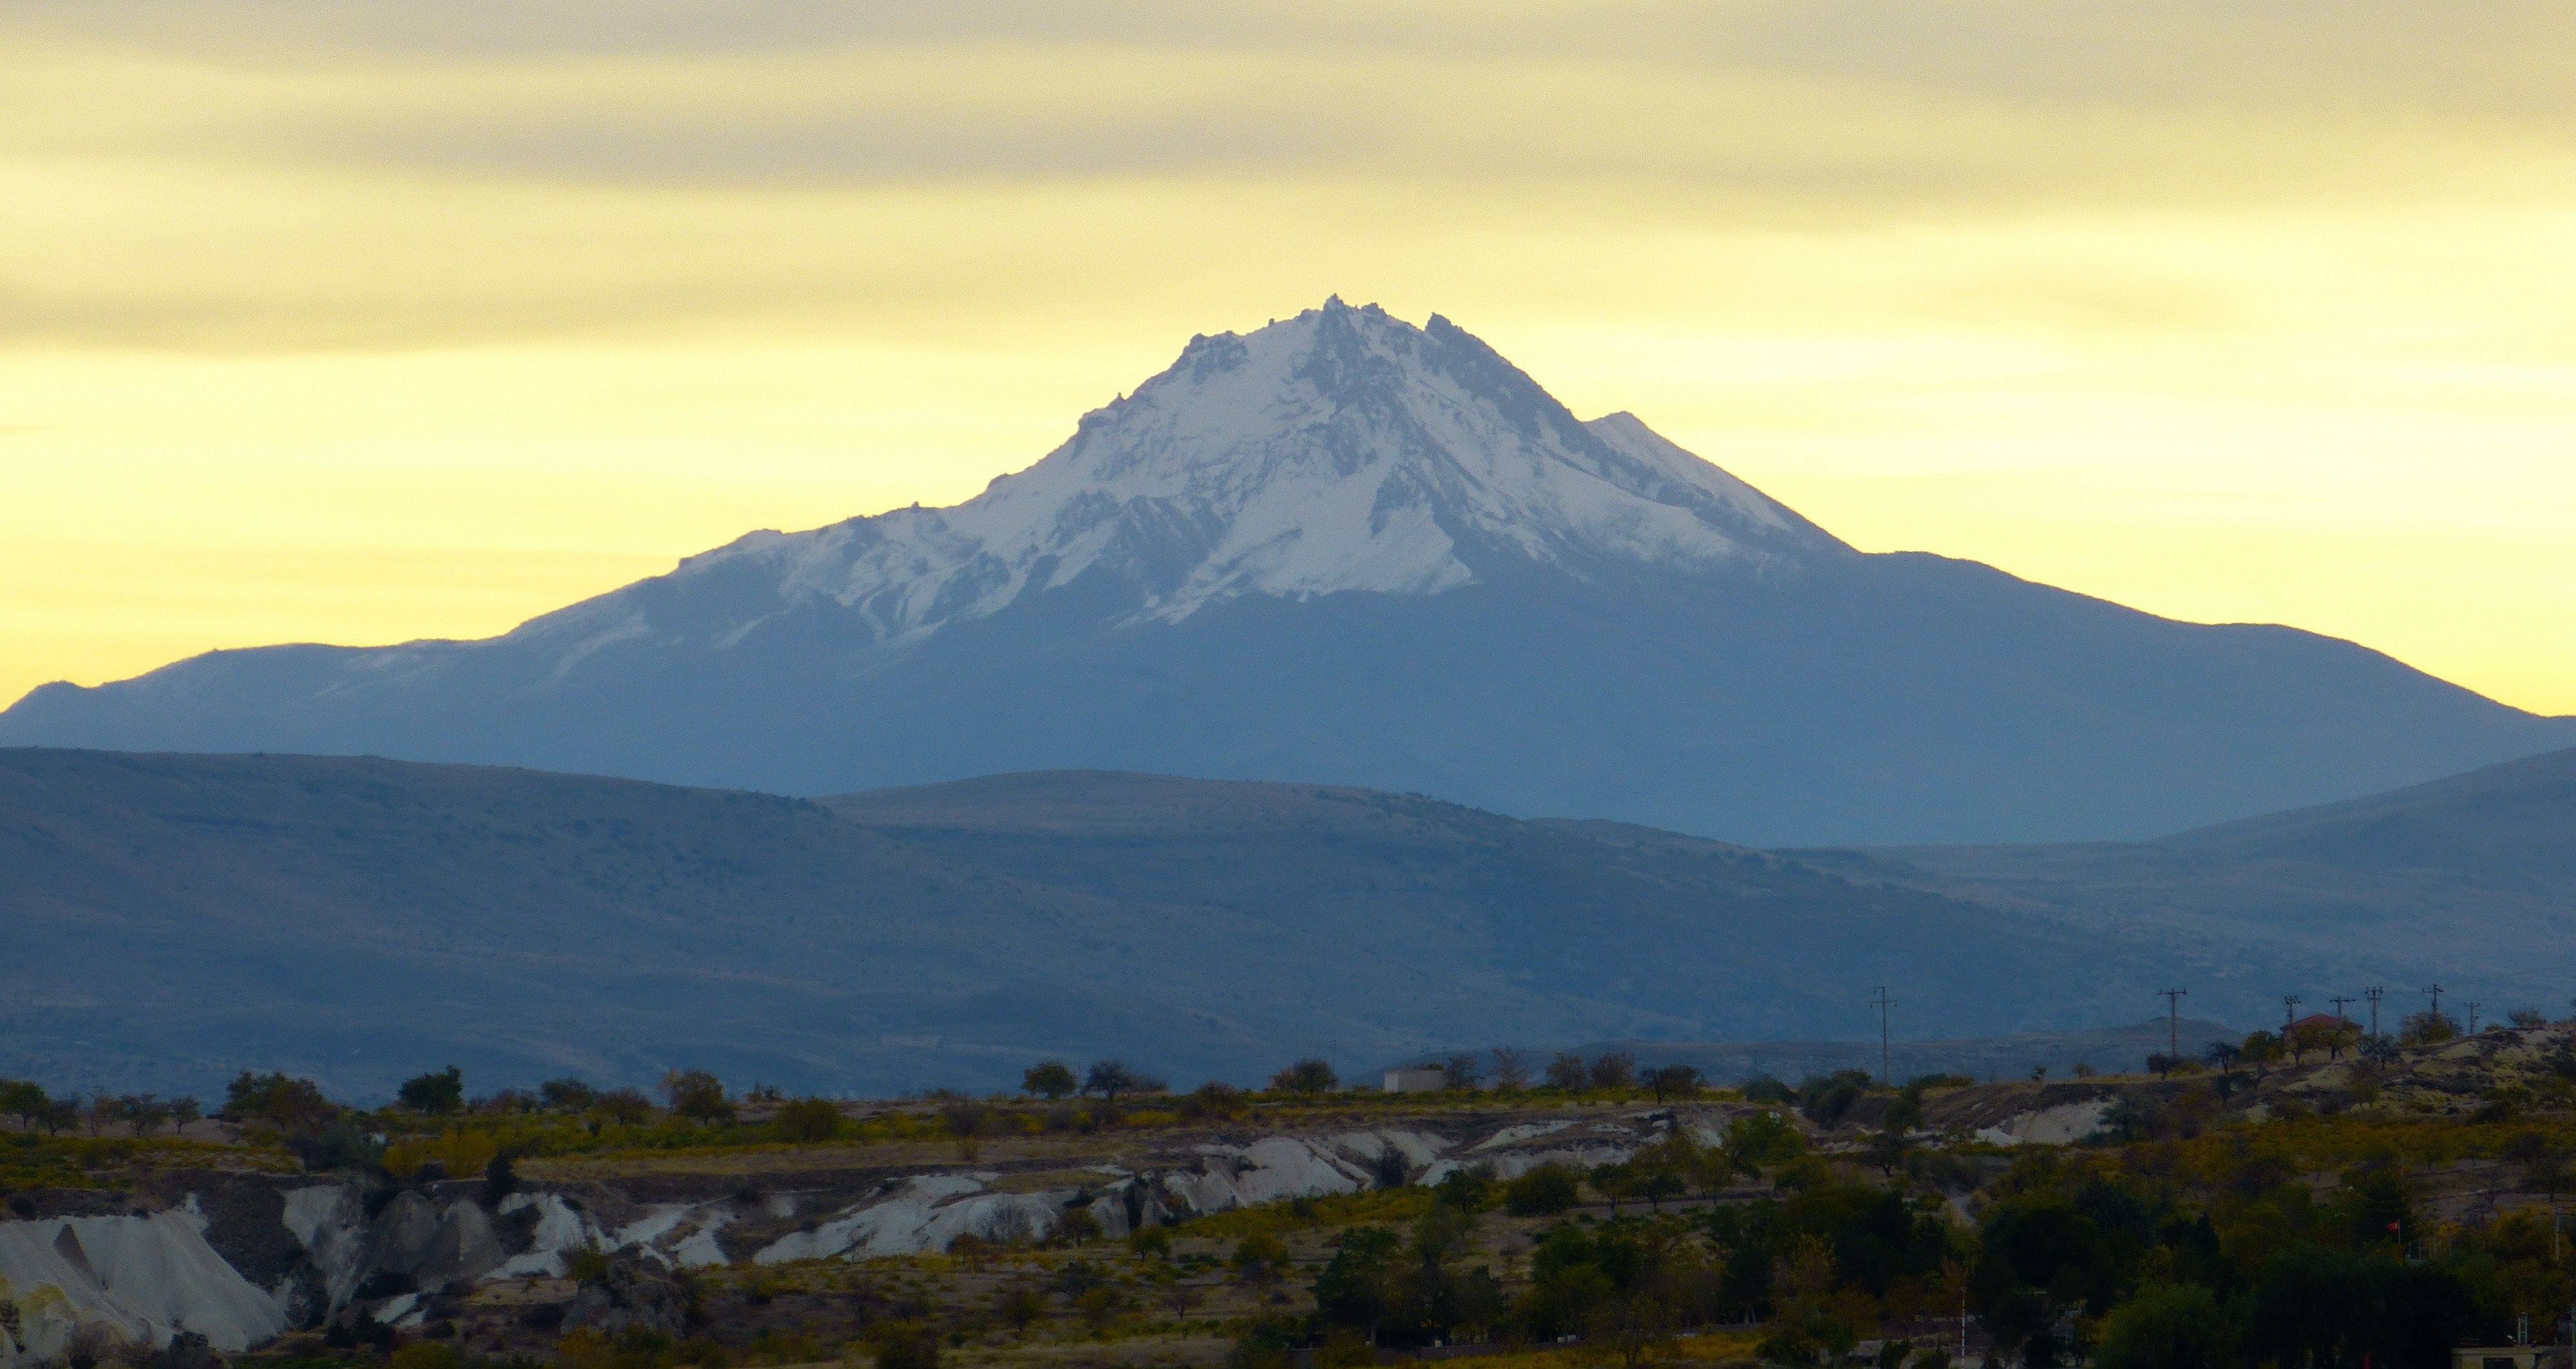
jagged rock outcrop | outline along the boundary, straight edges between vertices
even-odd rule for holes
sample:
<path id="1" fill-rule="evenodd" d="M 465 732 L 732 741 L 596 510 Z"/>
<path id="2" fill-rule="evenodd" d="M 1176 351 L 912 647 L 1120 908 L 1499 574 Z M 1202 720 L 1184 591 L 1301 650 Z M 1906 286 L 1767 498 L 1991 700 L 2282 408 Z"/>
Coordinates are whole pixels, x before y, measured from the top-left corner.
<path id="1" fill-rule="evenodd" d="M 766 1193 L 709 1177 L 695 1194 L 664 1180 L 526 1186 L 493 1204 L 479 1183 L 384 1184 L 379 1180 L 202 1172 L 164 1176 L 157 1191 L 126 1197 L 58 1193 L 32 1217 L 0 1223 L 0 1369 L 60 1358 L 79 1336 L 159 1349 L 201 1369 L 207 1356 L 256 1347 L 289 1330 L 362 1313 L 399 1329 L 419 1328 L 476 1283 L 565 1274 L 570 1253 L 594 1249 L 615 1257 L 606 1276 L 588 1281 L 561 1314 L 564 1328 L 679 1330 L 687 1314 L 686 1269 L 943 1251 L 963 1236 L 1001 1245 L 1053 1238 L 1073 1210 L 1087 1211 L 1106 1237 L 1239 1206 L 1437 1180 L 1460 1165 L 1486 1164 L 1506 1178 L 1552 1160 L 1586 1166 L 1625 1158 L 1677 1124 L 1713 1137 L 1727 1106 L 1668 1111 L 1606 1110 L 1597 1117 L 1528 1121 L 1472 1116 L 1328 1133 L 1192 1137 L 1149 1146 L 1141 1165 L 1015 1174 L 997 1170 L 781 1174 Z"/>
<path id="2" fill-rule="evenodd" d="M 203 1335 L 216 1349 L 239 1350 L 269 1340 L 289 1327 L 287 1313 L 279 1298 L 254 1285 L 208 1243 L 203 1211 L 185 1207 L 139 1215 L 97 1216 L 0 1222 L 0 1297 L 16 1308 L 16 1326 L 0 1335 L 0 1366 L 61 1358 L 85 1328 L 93 1328 L 126 1345 L 164 1346 L 181 1330 Z"/>

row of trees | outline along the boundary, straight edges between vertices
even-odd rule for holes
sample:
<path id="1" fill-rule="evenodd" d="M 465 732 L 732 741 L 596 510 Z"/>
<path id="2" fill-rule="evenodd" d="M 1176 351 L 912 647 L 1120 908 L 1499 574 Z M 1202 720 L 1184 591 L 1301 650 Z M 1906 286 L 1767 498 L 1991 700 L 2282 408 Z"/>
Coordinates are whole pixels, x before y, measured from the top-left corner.
<path id="1" fill-rule="evenodd" d="M 2458 1039 L 2464 1032 L 2458 1018 L 2431 1008 L 2401 1017 L 2394 1037 L 2373 1038 L 2359 1023 L 2343 1020 L 2289 1024 L 2281 1031 L 2256 1030 L 2239 1043 L 2217 1042 L 2208 1047 L 2203 1057 L 2209 1065 L 2224 1068 L 2240 1064 L 2257 1067 L 2284 1061 L 2301 1065 L 2310 1054 L 2324 1054 L 2330 1061 L 2356 1051 L 2368 1057 L 2383 1057 L 2400 1047 L 2431 1045 Z M 2545 1014 L 2535 1009 L 2517 1008 L 2501 1022 L 2491 1023 L 2485 1030 L 2540 1028 L 2549 1024 Z M 2150 1058 L 2149 1069 L 2161 1073 L 2181 1063 L 2159 1056 Z"/>
<path id="2" fill-rule="evenodd" d="M 2393 1369 L 2442 1369 L 2454 1344 L 2510 1337 L 2521 1319 L 2543 1329 L 2576 1292 L 2576 1251 L 2555 1240 L 2547 1211 L 2528 1209 L 2451 1224 L 2429 1220 L 2404 1163 L 2366 1157 L 2321 1186 L 2306 1179 L 2316 1158 L 2289 1151 L 2275 1135 L 2318 1141 L 2312 1128 L 2095 1151 L 2027 1151 L 1989 1187 L 1975 1226 L 1945 1220 L 1939 1187 L 1904 1173 L 1879 1183 L 1805 1152 L 1793 1136 L 1770 1152 L 1747 1135 L 1720 1146 L 1639 1156 L 1632 1166 L 1745 1163 L 1770 1174 L 1770 1196 L 1691 1209 L 1555 1223 L 1530 1246 L 1526 1280 L 1475 1259 L 1472 1235 L 1482 1212 L 1547 1213 L 1514 1200 L 1538 1188 L 1539 1171 L 1502 1185 L 1475 1173 L 1453 1174 L 1411 1229 L 1363 1226 L 1344 1233 L 1315 1279 L 1311 1319 L 1269 1318 L 1246 1327 L 1237 1367 L 1259 1369 L 1287 1346 L 1344 1337 L 1385 1345 L 1583 1334 L 1593 1350 L 1635 1362 L 1656 1339 L 1684 1325 L 1762 1319 L 1766 1362 L 1810 1365 L 1875 1335 L 1950 1340 L 1967 1317 L 1995 1342 L 1996 1361 L 2048 1369 L 2088 1357 L 2101 1369 L 2341 1369 L 2366 1363 Z M 2548 1187 L 2565 1180 L 2563 1141 L 2502 1141 L 2505 1155 L 2533 1154 L 2528 1183 Z M 1587 1179 L 1602 1197 L 1614 1192 L 1598 1170 Z M 1558 1170 L 1548 1183 L 1571 1190 L 1575 1175 Z M 2388 1146 L 2363 1137 L 2358 1148 L 2376 1156 Z"/>
<path id="3" fill-rule="evenodd" d="M 440 1071 L 415 1076 L 403 1082 L 396 1091 L 399 1108 L 426 1116 L 545 1114 L 586 1116 L 626 1125 L 642 1124 L 657 1110 L 653 1099 L 634 1087 L 602 1090 L 574 1077 L 545 1081 L 534 1091 L 506 1088 L 486 1097 L 468 1101 L 460 1068 L 452 1065 Z M 719 1078 L 703 1070 L 673 1070 L 666 1074 L 659 1087 L 665 1109 L 673 1116 L 704 1124 L 736 1121 L 739 1110 Z M 774 1101 L 780 1095 L 764 1086 L 756 1086 L 752 1096 Z"/>
<path id="4" fill-rule="evenodd" d="M 546 1081 L 533 1090 L 505 1088 L 483 1098 L 468 1098 L 462 1068 L 451 1065 L 403 1080 L 396 1090 L 396 1109 L 425 1118 L 541 1114 L 565 1115 L 630 1126 L 647 1122 L 657 1111 L 701 1125 L 733 1124 L 741 1117 L 738 1102 L 716 1076 L 703 1070 L 671 1070 L 660 1084 L 661 1103 L 636 1088 L 600 1089 L 572 1076 Z M 160 1098 L 153 1093 L 55 1097 L 33 1082 L 0 1079 L 0 1113 L 54 1133 L 86 1126 L 94 1135 L 122 1127 L 141 1137 L 167 1124 L 180 1132 L 205 1115 L 195 1097 Z M 278 1072 L 258 1074 L 245 1070 L 230 1082 L 219 1118 L 292 1135 L 318 1134 L 355 1111 L 326 1097 L 312 1081 Z M 1610 1052 L 1588 1059 L 1566 1051 L 1545 1065 L 1543 1087 L 1567 1092 L 1645 1089 L 1658 1101 L 1695 1095 L 1708 1085 L 1699 1070 L 1679 1064 L 1639 1070 L 1632 1056 Z M 1166 1093 L 1168 1081 L 1113 1058 L 1093 1063 L 1080 1075 L 1063 1060 L 1046 1060 L 1023 1071 L 1022 1092 L 1050 1102 L 1082 1096 L 1113 1104 L 1123 1097 Z M 838 1108 L 824 1099 L 789 1100 L 778 1090 L 757 1084 L 743 1099 L 773 1106 L 800 1139 L 826 1139 L 822 1112 Z M 1317 1097 L 1339 1091 L 1343 1083 L 1329 1061 L 1309 1056 L 1273 1074 L 1268 1087 L 1275 1093 Z M 1242 1107 L 1246 1094 L 1232 1085 L 1212 1080 L 1180 1101 L 1186 1116 L 1229 1115 Z M 1498 1065 L 1491 1086 L 1507 1091 L 1531 1087 L 1523 1052 L 1492 1051 Z M 1460 1053 L 1443 1065 L 1451 1089 L 1476 1090 L 1486 1083 L 1479 1056 Z"/>
<path id="5" fill-rule="evenodd" d="M 1347 1335 L 1379 1345 L 1417 1345 L 1449 1340 L 1552 1340 L 1573 1334 L 1634 1364 L 1652 1343 L 1679 1327 L 1768 1316 L 1780 1344 L 1764 1347 L 1778 1363 L 1814 1363 L 1819 1350 L 1850 1346 L 1842 1330 L 1876 1320 L 1874 1295 L 1938 1279 L 1953 1250 L 1948 1228 L 1922 1203 L 1893 1190 L 1825 1179 L 1788 1197 L 1663 1214 L 1558 1222 L 1543 1229 L 1528 1249 L 1526 1278 L 1513 1287 L 1517 1269 L 1476 1262 L 1473 1236 L 1482 1215 L 1498 1208 L 1519 1215 L 1549 1215 L 1573 1199 L 1572 1172 L 1550 1166 L 1499 1185 L 1477 1170 L 1454 1173 L 1438 1187 L 1432 1207 L 1407 1230 L 1369 1225 L 1343 1232 L 1313 1284 L 1316 1312 L 1305 1322 L 1273 1317 L 1248 1328 L 1238 1362 L 1257 1364 L 1288 1344 Z M 1723 1150 L 1684 1148 L 1662 1160 L 1643 1155 L 1631 1164 L 1684 1169 Z M 1738 1152 L 1748 1160 L 1767 1144 L 1743 1138 Z M 1794 1144 L 1770 1152 L 1798 1160 L 1804 1155 Z M 1528 1201 L 1548 1189 L 1551 1206 Z"/>
<path id="6" fill-rule="evenodd" d="M 1085 1074 L 1078 1076 L 1063 1060 L 1046 1060 L 1024 1071 L 1022 1092 L 1054 1102 L 1074 1095 L 1095 1096 L 1112 1103 L 1123 1095 L 1150 1094 L 1168 1090 L 1168 1081 L 1132 1067 L 1117 1059 L 1094 1062 Z"/>
<path id="7" fill-rule="evenodd" d="M 1544 1066 L 1542 1087 L 1564 1092 L 1646 1090 L 1659 1102 L 1695 1095 L 1708 1086 L 1704 1074 L 1691 1066 L 1673 1064 L 1640 1070 L 1630 1054 L 1612 1052 L 1588 1059 L 1574 1052 L 1560 1052 Z M 1113 1059 L 1096 1063 L 1079 1076 L 1064 1060 L 1047 1060 L 1023 1071 L 1022 1092 L 1052 1101 L 1078 1096 L 1095 1096 L 1110 1102 L 1122 1095 L 1165 1092 L 1168 1083 Z M 1316 1097 L 1342 1090 L 1342 1080 L 1329 1060 L 1306 1056 L 1277 1071 L 1267 1083 L 1271 1093 Z M 1525 1052 L 1501 1048 L 1490 1053 L 1497 1062 L 1490 1086 L 1505 1093 L 1532 1089 L 1531 1057 Z M 1448 1089 L 1477 1092 L 1488 1084 L 1482 1055 L 1462 1052 L 1430 1067 L 1442 1069 Z"/>
<path id="8" fill-rule="evenodd" d="M 1589 1058 L 1572 1051 L 1557 1052 L 1542 1065 L 1531 1052 L 1501 1047 L 1486 1053 L 1457 1053 L 1437 1063 L 1451 1089 L 1473 1091 L 1489 1087 L 1498 1092 L 1512 1093 L 1541 1088 L 1567 1093 L 1646 1090 L 1659 1102 L 1694 1095 L 1709 1085 L 1701 1070 L 1680 1063 L 1641 1068 L 1633 1054 L 1607 1051 Z M 1494 1065 L 1489 1076 L 1484 1064 L 1489 1055 Z"/>
<path id="9" fill-rule="evenodd" d="M 178 1135 L 184 1135 L 186 1127 L 204 1117 L 201 1103 L 191 1095 L 164 1099 L 154 1093 L 112 1094 L 101 1092 L 83 1098 L 77 1094 L 56 1098 L 35 1082 L 0 1078 L 0 1113 L 16 1118 L 23 1129 L 42 1129 L 53 1135 L 82 1128 L 95 1137 L 121 1128 L 140 1139 L 167 1125 Z"/>

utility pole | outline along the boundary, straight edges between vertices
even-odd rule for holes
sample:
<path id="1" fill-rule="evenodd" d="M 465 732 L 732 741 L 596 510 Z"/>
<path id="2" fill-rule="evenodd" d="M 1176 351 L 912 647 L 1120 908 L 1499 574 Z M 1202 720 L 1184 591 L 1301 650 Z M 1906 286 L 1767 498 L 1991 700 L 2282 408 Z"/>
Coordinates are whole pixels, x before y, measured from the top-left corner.
<path id="1" fill-rule="evenodd" d="M 2286 1035 L 2294 1018 L 2295 1007 L 2304 1000 L 2298 995 L 2284 995 L 2282 1000 L 2285 1012 L 2284 1027 Z"/>
<path id="2" fill-rule="evenodd" d="M 2178 1033 L 2178 998 L 2188 994 L 2188 989 L 2166 989 L 2158 992 L 2169 999 L 2169 1060 L 2179 1062 Z"/>
<path id="3" fill-rule="evenodd" d="M 2363 989 L 2363 997 L 2369 1002 L 2371 1009 L 2371 1037 L 2375 1041 L 2380 1037 L 2379 1016 L 2379 1007 L 2385 992 L 2383 987 L 2374 985 Z"/>
<path id="4" fill-rule="evenodd" d="M 2430 1016 L 2439 1017 L 2439 998 L 2444 988 L 2437 983 L 2427 987 L 2421 991 L 2428 995 L 2430 1000 Z"/>
<path id="5" fill-rule="evenodd" d="M 2328 1000 L 2335 1008 L 2338 1027 L 2348 1024 L 2343 1007 L 2356 1000 L 2343 996 L 2335 996 Z M 2330 1061 L 2338 1058 L 2341 1047 L 2339 1041 L 2329 1043 L 2329 1053 Z"/>
<path id="6" fill-rule="evenodd" d="M 1872 1004 L 1877 1010 L 1882 1020 L 1882 1064 L 1881 1081 L 1883 1085 L 1892 1083 L 1889 1061 L 1889 1010 L 1898 1002 L 1888 996 L 1886 985 L 1876 986 Z"/>
<path id="7" fill-rule="evenodd" d="M 2478 1001 L 2470 1000 L 2465 1003 L 2468 1010 L 2467 1023 L 2467 1034 L 2473 1036 L 2477 1033 L 2476 1023 L 2478 1010 L 2481 1005 Z"/>

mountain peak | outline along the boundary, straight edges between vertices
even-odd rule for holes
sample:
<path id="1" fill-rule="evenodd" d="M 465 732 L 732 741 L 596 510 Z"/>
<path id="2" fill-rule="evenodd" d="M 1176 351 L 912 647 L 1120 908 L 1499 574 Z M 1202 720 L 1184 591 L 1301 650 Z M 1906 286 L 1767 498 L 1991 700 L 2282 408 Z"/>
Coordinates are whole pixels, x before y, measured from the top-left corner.
<path id="1" fill-rule="evenodd" d="M 1047 457 L 953 508 L 907 508 L 800 533 L 762 532 L 491 640 L 348 649 L 307 645 L 214 653 L 107 686 L 49 685 L 0 715 L 0 744 L 382 755 L 571 770 L 812 795 L 1024 770 L 1124 770 L 1416 790 L 1498 811 L 1577 813 L 1768 844 L 2027 840 L 2151 835 L 2407 783 L 2571 742 L 2576 720 L 2532 719 L 2351 645 L 2281 629 L 2177 624 L 1940 556 L 1857 553 L 1623 412 L 1582 423 L 1493 349 L 1442 317 L 1421 326 L 1337 299 L 1257 331 L 1195 337 L 1166 370 L 1092 414 Z"/>
<path id="2" fill-rule="evenodd" d="M 742 570 L 746 558 L 768 566 L 789 601 L 826 597 L 861 614 L 880 640 L 900 640 L 1099 573 L 1123 580 L 1128 621 L 1179 621 L 1211 604 L 1251 594 L 1298 598 L 1348 591 L 1433 595 L 1475 582 L 1481 559 L 1512 554 L 1581 577 L 1608 563 L 1757 569 L 1843 546 L 1743 482 L 1672 444 L 1626 413 L 1586 425 L 1481 340 L 1436 314 L 1420 329 L 1371 304 L 1352 307 L 1333 295 L 1320 306 L 1246 334 L 1195 335 L 1167 370 L 1083 419 L 1057 451 L 953 509 L 906 508 L 796 535 L 761 533 L 683 564 L 680 575 Z"/>

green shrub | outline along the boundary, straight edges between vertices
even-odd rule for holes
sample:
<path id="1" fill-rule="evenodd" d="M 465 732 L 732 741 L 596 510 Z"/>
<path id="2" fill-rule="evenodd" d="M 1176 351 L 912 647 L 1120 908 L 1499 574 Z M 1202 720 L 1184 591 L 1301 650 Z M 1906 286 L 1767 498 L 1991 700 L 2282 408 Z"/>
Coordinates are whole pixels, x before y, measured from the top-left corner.
<path id="1" fill-rule="evenodd" d="M 1551 1161 L 1503 1184 L 1503 1201 L 1506 1211 L 1515 1216 L 1546 1216 L 1564 1212 L 1579 1201 L 1579 1175 L 1571 1167 Z"/>
<path id="2" fill-rule="evenodd" d="M 429 1115 L 444 1115 L 462 1111 L 465 1103 L 461 1070 L 452 1064 L 443 1071 L 423 1074 L 404 1081 L 398 1089 L 398 1101 L 406 1109 Z"/>
<path id="3" fill-rule="evenodd" d="M 837 1104 L 822 1098 L 808 1098 L 785 1103 L 778 1108 L 769 1124 L 772 1131 L 780 1140 L 795 1143 L 814 1143 L 834 1139 L 841 1131 L 843 1119 Z"/>

